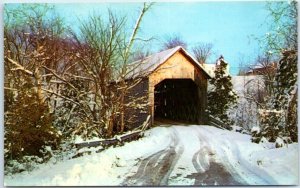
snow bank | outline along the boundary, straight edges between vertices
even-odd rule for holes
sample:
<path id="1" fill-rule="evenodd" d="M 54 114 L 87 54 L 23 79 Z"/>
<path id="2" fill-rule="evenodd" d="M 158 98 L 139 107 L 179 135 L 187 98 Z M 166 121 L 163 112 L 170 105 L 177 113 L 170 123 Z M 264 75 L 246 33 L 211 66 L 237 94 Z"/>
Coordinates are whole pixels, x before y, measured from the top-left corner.
<path id="1" fill-rule="evenodd" d="M 231 169 L 232 173 L 238 175 L 244 180 L 246 184 L 253 185 L 294 185 L 298 184 L 298 176 L 299 178 L 298 169 L 298 144 L 287 145 L 287 147 L 281 148 L 275 148 L 275 143 L 265 143 L 255 144 L 250 141 L 251 137 L 250 136 L 230 131 L 218 129 L 214 127 L 208 127 L 204 126 L 199 129 L 206 129 L 205 133 L 207 137 L 212 138 L 209 143 L 216 152 L 221 163 L 226 165 L 228 169 Z"/>
<path id="2" fill-rule="evenodd" d="M 4 180 L 5 186 L 76 186 L 116 185 L 119 185 L 123 180 L 126 173 L 137 167 L 136 164 L 139 160 L 167 147 L 170 142 L 170 133 L 167 128 L 159 127 L 146 132 L 145 137 L 140 139 L 140 140 L 127 143 L 122 147 L 110 148 L 100 153 L 94 153 L 77 158 L 60 162 L 56 164 L 51 164 L 51 163 L 40 165 L 38 169 L 31 172 L 25 172 L 12 176 L 6 176 Z"/>
<path id="3" fill-rule="evenodd" d="M 265 150 L 258 152 L 254 152 L 250 155 L 249 159 L 253 164 L 257 164 L 258 168 L 268 172 L 268 175 L 274 179 L 278 184 L 283 185 L 294 185 L 298 184 L 299 171 L 298 168 L 299 168 L 298 163 L 298 144 L 290 144 L 292 145 L 288 145 L 288 147 L 276 148 Z"/>

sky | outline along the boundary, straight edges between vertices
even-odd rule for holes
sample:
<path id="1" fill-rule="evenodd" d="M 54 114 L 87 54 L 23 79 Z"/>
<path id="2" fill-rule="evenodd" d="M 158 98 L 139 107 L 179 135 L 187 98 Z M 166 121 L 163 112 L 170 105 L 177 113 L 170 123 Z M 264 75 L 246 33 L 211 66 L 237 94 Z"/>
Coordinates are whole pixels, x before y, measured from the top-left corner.
<path id="1" fill-rule="evenodd" d="M 264 1 L 243 1 L 197 2 L 193 1 L 191 2 L 156 2 L 145 15 L 142 21 L 140 31 L 139 29 L 138 37 L 146 39 L 153 37 L 156 39 L 146 46 L 153 52 L 158 52 L 162 47 L 164 40 L 168 37 L 174 35 L 180 36 L 188 45 L 187 50 L 191 53 L 193 47 L 200 43 L 213 43 L 213 54 L 207 62 L 212 64 L 222 54 L 230 66 L 230 73 L 234 75 L 238 73 L 240 64 L 242 59 L 247 63 L 254 64 L 256 57 L 260 51 L 258 41 L 254 38 L 264 36 L 268 31 L 268 25 L 266 21 L 268 14 Z M 143 4 L 136 2 L 118 3 L 114 3 L 93 3 L 55 4 L 56 11 L 64 18 L 67 25 L 71 26 L 74 30 L 78 30 L 80 22 L 78 20 L 82 20 L 87 19 L 90 14 L 94 13 L 106 16 L 108 7 L 119 15 L 127 16 L 127 27 L 133 28 L 139 15 L 139 11 Z"/>
<path id="2" fill-rule="evenodd" d="M 167 37 L 174 35 L 180 36 L 188 45 L 188 51 L 191 52 L 193 47 L 200 43 L 213 43 L 213 53 L 207 63 L 214 63 L 219 56 L 223 55 L 225 59 L 230 65 L 230 73 L 234 75 L 238 74 L 241 58 L 248 63 L 254 64 L 256 56 L 260 51 L 258 41 L 254 38 L 265 35 L 268 31 L 268 25 L 266 21 L 268 13 L 265 7 L 265 2 L 261 1 L 248 2 L 234 1 L 232 2 L 226 1 L 224 2 L 187 2 L 183 3 L 175 2 L 156 2 L 142 20 L 141 29 L 137 36 L 145 39 L 153 37 L 156 39 L 148 47 L 154 52 L 158 51 L 162 48 L 162 44 Z M 78 19 L 85 19 L 92 13 L 107 14 L 107 9 L 110 8 L 118 14 L 127 16 L 127 23 L 129 27 L 133 28 L 143 3 L 132 2 L 130 3 L 109 3 L 87 4 L 59 4 L 55 6 L 60 15 L 65 17 L 67 23 L 71 24 L 73 28 L 77 27 Z"/>

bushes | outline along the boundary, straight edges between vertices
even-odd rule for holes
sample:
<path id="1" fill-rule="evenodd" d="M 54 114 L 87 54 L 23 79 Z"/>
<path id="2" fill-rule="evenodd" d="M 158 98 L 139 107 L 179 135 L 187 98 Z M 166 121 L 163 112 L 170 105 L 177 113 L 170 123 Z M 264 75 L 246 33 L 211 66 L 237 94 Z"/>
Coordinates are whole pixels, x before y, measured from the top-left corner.
<path id="1" fill-rule="evenodd" d="M 25 156 L 21 158 L 23 159 L 15 160 L 10 160 L 6 162 L 5 171 L 5 175 L 9 175 L 22 172 L 23 171 L 30 171 L 34 169 L 36 165 L 41 164 L 43 161 L 43 159 L 39 157 L 35 156 Z"/>

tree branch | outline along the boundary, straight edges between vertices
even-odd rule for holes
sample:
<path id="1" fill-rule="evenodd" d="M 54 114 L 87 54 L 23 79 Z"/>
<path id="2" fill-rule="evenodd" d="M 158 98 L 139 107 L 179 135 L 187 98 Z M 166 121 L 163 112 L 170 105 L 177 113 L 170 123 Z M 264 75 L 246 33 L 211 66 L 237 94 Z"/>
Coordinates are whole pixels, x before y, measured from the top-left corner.
<path id="1" fill-rule="evenodd" d="M 32 73 L 34 72 L 32 72 L 28 70 L 24 68 L 26 67 L 24 67 L 17 62 L 7 57 L 5 57 L 5 60 L 9 62 L 17 67 L 16 69 L 11 69 L 14 70 L 20 70 L 25 73 L 31 76 L 35 75 Z"/>

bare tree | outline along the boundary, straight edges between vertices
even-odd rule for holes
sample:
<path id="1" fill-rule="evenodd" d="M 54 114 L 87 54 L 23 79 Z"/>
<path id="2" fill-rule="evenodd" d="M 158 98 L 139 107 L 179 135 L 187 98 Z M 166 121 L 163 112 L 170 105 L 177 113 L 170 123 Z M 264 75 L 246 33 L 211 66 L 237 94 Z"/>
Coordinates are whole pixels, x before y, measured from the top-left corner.
<path id="1" fill-rule="evenodd" d="M 43 146 L 51 146 L 53 150 L 58 148 L 62 138 L 65 143 L 73 140 L 75 135 L 90 137 L 94 136 L 103 137 L 111 137 L 126 130 L 126 125 L 136 121 L 135 116 L 129 116 L 127 112 L 131 110 L 137 110 L 141 112 L 146 109 L 144 96 L 129 95 L 131 91 L 140 83 L 142 79 L 132 77 L 130 65 L 130 60 L 135 54 L 134 45 L 136 41 L 138 30 L 144 15 L 153 4 L 144 3 L 136 25 L 129 39 L 125 33 L 125 17 L 120 17 L 109 11 L 108 20 L 103 20 L 101 16 L 94 15 L 88 20 L 82 23 L 79 35 L 72 33 L 66 38 L 66 30 L 61 19 L 53 14 L 51 7 L 44 5 L 29 5 L 19 6 L 14 9 L 5 9 L 4 46 L 4 60 L 5 76 L 4 80 L 5 110 L 4 130 L 5 138 L 5 161 L 8 166 L 10 160 L 22 160 L 25 155 L 43 156 L 46 161 L 51 155 L 43 151 Z M 50 12 L 51 16 L 47 16 Z"/>
<path id="2" fill-rule="evenodd" d="M 53 125 L 53 114 L 51 113 L 49 100 L 51 96 L 46 92 L 51 86 L 51 79 L 48 79 L 53 75 L 48 74 L 46 67 L 55 66 L 59 59 L 65 56 L 64 50 L 58 49 L 56 39 L 60 37 L 64 30 L 60 17 L 55 17 L 49 18 L 45 16 L 52 8 L 46 5 L 42 6 L 38 5 L 24 5 L 13 10 L 5 10 L 4 44 L 4 56 L 5 78 L 4 88 L 5 98 L 5 146 L 9 154 L 11 159 L 19 159 L 25 155 L 41 155 L 40 151 L 45 144 L 56 147 L 59 140 L 59 136 L 57 130 Z M 13 22 L 11 19 L 14 14 Z"/>
<path id="3" fill-rule="evenodd" d="M 11 119 L 19 114 L 12 111 L 16 96 L 20 96 L 20 90 L 24 90 L 24 96 L 35 96 L 33 103 L 38 102 L 40 106 L 45 106 L 51 117 L 55 116 L 55 120 L 51 120 L 51 125 L 55 124 L 69 140 L 76 135 L 87 137 L 98 136 L 110 137 L 117 133 L 122 133 L 125 129 L 126 123 L 135 121 L 134 117 L 126 117 L 126 111 L 132 109 L 141 110 L 145 108 L 143 97 L 136 97 L 128 95 L 141 80 L 132 78 L 131 73 L 132 69 L 128 69 L 130 61 L 135 53 L 133 48 L 140 24 L 144 15 L 153 4 L 144 3 L 134 29 L 130 38 L 125 35 L 125 17 L 118 17 L 109 10 L 108 20 L 104 20 L 101 16 L 92 15 L 86 22 L 82 22 L 79 35 L 71 31 L 71 38 L 63 38 L 64 29 L 59 19 L 48 20 L 45 12 L 38 7 L 31 7 L 24 11 L 16 11 L 15 14 L 21 14 L 21 25 L 14 25 L 9 18 L 12 14 L 8 13 L 5 30 L 5 104 L 7 117 L 5 121 L 6 125 L 11 123 Z"/>
<path id="4" fill-rule="evenodd" d="M 163 45 L 162 49 L 164 50 L 173 48 L 177 46 L 181 46 L 185 48 L 187 48 L 187 43 L 180 37 L 182 36 L 176 35 L 172 35 L 174 36 L 170 36 L 166 38 L 163 44 Z"/>
<path id="5" fill-rule="evenodd" d="M 298 39 L 298 33 L 297 29 L 298 21 L 297 23 L 298 17 L 298 2 L 293 0 L 289 2 L 285 1 L 279 2 L 267 2 L 266 9 L 269 13 L 266 21 L 269 28 L 269 32 L 259 40 L 264 47 L 264 51 L 268 51 L 272 52 L 275 57 L 276 55 L 278 59 L 281 54 L 282 49 L 297 50 L 298 46 L 297 37 Z"/>
<path id="6" fill-rule="evenodd" d="M 239 58 L 239 64 L 238 68 L 239 68 L 238 76 L 242 76 L 246 75 L 249 69 L 249 63 L 246 59 L 244 54 L 238 54 Z"/>
<path id="7" fill-rule="evenodd" d="M 198 62 L 202 63 L 200 64 L 206 63 L 206 61 L 210 56 L 212 53 L 212 49 L 213 45 L 210 43 L 200 43 L 194 47 L 193 48 L 192 50 L 194 55 Z"/>
<path id="8" fill-rule="evenodd" d="M 253 75 L 260 75 L 263 77 L 265 88 L 266 86 L 266 94 L 270 95 L 269 96 L 273 93 L 274 89 L 274 79 L 277 67 L 277 63 L 272 58 L 269 54 L 265 55 L 258 55 L 256 59 L 256 64 L 253 66 L 251 66 L 249 67 Z"/>
<path id="9" fill-rule="evenodd" d="M 150 56 L 151 52 L 150 54 L 150 51 L 137 51 L 137 52 L 133 54 L 132 58 L 132 62 L 140 60 L 144 60 L 146 57 Z"/>
<path id="10" fill-rule="evenodd" d="M 77 51 L 76 61 L 80 67 L 81 72 L 75 77 L 85 85 L 89 86 L 88 92 L 84 91 L 78 89 L 78 92 L 82 92 L 82 96 L 89 99 L 78 101 L 80 104 L 80 111 L 84 111 L 80 120 L 82 126 L 76 127 L 77 131 L 82 132 L 87 129 L 88 136 L 96 135 L 97 136 L 101 135 L 109 137 L 116 133 L 123 133 L 125 126 L 125 114 L 126 108 L 133 108 L 133 105 L 141 101 L 138 97 L 129 101 L 124 100 L 130 89 L 139 83 L 139 79 L 129 82 L 129 74 L 131 70 L 128 69 L 129 61 L 133 53 L 132 47 L 143 16 L 148 11 L 152 4 L 144 4 L 142 9 L 139 18 L 128 42 L 124 31 L 125 17 L 118 17 L 109 10 L 108 22 L 103 21 L 102 16 L 92 15 L 88 21 L 82 23 L 79 36 L 73 33 L 73 36 L 76 40 L 76 47 Z"/>

